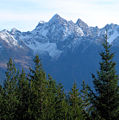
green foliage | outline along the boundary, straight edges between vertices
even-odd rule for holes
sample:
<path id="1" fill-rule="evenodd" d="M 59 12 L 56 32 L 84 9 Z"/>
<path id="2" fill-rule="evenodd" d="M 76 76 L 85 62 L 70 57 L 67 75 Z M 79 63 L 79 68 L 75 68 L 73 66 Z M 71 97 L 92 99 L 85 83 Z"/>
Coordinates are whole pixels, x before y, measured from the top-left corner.
<path id="1" fill-rule="evenodd" d="M 79 95 L 79 89 L 77 89 L 77 87 L 76 83 L 74 83 L 72 89 L 69 94 L 69 98 L 70 110 L 69 108 L 70 112 L 70 120 L 83 120 L 83 116 L 82 105 L 81 103 L 82 101 Z"/>
<path id="2" fill-rule="evenodd" d="M 29 113 L 32 119 L 40 120 L 39 119 L 45 120 L 46 118 L 46 112 L 45 114 L 46 106 L 45 104 L 46 100 L 46 93 L 47 89 L 46 88 L 47 84 L 46 75 L 42 68 L 42 64 L 41 66 L 39 58 L 37 55 L 34 60 L 35 65 L 35 69 L 33 70 L 34 69 L 30 69 L 31 72 L 29 76 L 30 86 L 31 95 L 30 96 L 31 98 L 30 99 L 32 104 L 31 105 L 29 109 Z"/>
<path id="3" fill-rule="evenodd" d="M 93 74 L 92 74 L 95 91 L 94 93 L 91 89 L 90 91 L 90 95 L 92 99 L 91 100 L 92 105 L 96 108 L 95 109 L 92 113 L 94 117 L 95 115 L 95 119 L 106 120 L 117 120 L 119 117 L 119 90 L 118 81 L 119 79 L 117 75 L 116 74 L 115 67 L 116 63 L 112 61 L 114 54 L 112 53 L 110 53 L 110 46 L 107 41 L 107 36 L 106 34 L 106 39 L 104 45 L 103 43 L 104 48 L 104 52 L 100 53 L 101 59 L 102 57 L 102 62 L 100 62 L 100 69 L 101 70 L 97 71 L 97 77 Z"/>
<path id="4" fill-rule="evenodd" d="M 38 56 L 37 55 L 34 59 L 34 64 L 35 64 L 34 68 L 29 68 L 30 72 L 27 76 L 23 69 L 21 73 L 15 68 L 15 64 L 13 63 L 12 59 L 10 59 L 7 65 L 6 78 L 5 82 L 3 86 L 0 86 L 0 119 L 3 120 L 27 120 L 25 119 L 32 120 L 80 120 L 78 119 L 84 120 L 82 119 L 81 108 L 82 110 L 81 104 L 81 100 L 79 96 L 79 91 L 76 87 L 75 83 L 72 89 L 72 92 L 70 92 L 70 95 L 66 94 L 62 85 L 63 84 L 56 84 L 56 81 L 52 79 L 52 78 L 49 74 L 47 80 L 46 74 L 43 69 Z"/>
<path id="5" fill-rule="evenodd" d="M 0 120 L 4 119 L 5 117 L 5 111 L 6 107 L 5 109 L 4 98 L 4 91 L 1 85 L 0 86 Z"/>
<path id="6" fill-rule="evenodd" d="M 48 75 L 47 88 L 46 94 L 47 96 L 45 104 L 47 109 L 46 109 L 45 113 L 47 113 L 46 116 L 47 120 L 55 120 L 55 116 L 56 112 L 55 108 L 56 102 L 56 96 L 57 92 L 55 79 L 54 81 L 50 75 Z"/>
<path id="7" fill-rule="evenodd" d="M 67 119 L 67 118 L 68 107 L 66 101 L 66 96 L 64 92 L 64 88 L 63 88 L 62 84 L 58 84 L 56 87 L 56 92 L 55 105 L 55 120 L 57 119 L 58 120 L 62 120 Z"/>
<path id="8" fill-rule="evenodd" d="M 20 120 L 29 119 L 28 108 L 29 110 L 30 102 L 30 89 L 29 82 L 23 69 L 22 70 L 22 71 L 18 79 L 18 87 L 17 91 L 18 95 L 19 104 L 17 108 L 17 114 L 16 112 L 17 116 L 17 120 Z"/>
<path id="9" fill-rule="evenodd" d="M 12 120 L 16 118 L 16 114 L 15 112 L 17 109 L 18 103 L 19 105 L 17 90 L 17 80 L 19 73 L 16 69 L 14 64 L 13 63 L 12 59 L 10 59 L 7 65 L 6 78 L 3 89 L 0 91 L 2 91 L 3 99 L 3 103 L 4 105 L 2 109 L 3 109 L 2 112 L 3 116 L 2 117 L 3 120 L 5 119 L 6 120 Z"/>
<path id="10" fill-rule="evenodd" d="M 97 73 L 97 77 L 93 74 L 92 74 L 94 86 L 94 90 L 91 90 L 91 88 L 87 86 L 83 80 L 82 87 L 83 88 L 79 91 L 75 82 L 70 91 L 66 93 L 62 84 L 57 84 L 55 80 L 48 74 L 48 79 L 45 72 L 42 67 L 39 57 L 37 55 L 34 59 L 34 68 L 29 68 L 30 72 L 26 74 L 23 69 L 20 73 L 16 68 L 11 58 L 7 65 L 6 78 L 3 86 L 0 84 L 0 120 L 118 120 L 119 116 L 119 96 L 118 75 L 116 75 L 115 67 L 116 63 L 112 61 L 114 54 L 110 52 L 110 47 L 112 47 L 108 44 L 107 39 L 103 45 L 105 50 L 100 54 L 103 62 L 100 62 L 100 69 Z"/>
<path id="11" fill-rule="evenodd" d="M 80 90 L 80 94 L 82 101 L 83 115 L 85 119 L 86 120 L 91 120 L 90 111 L 93 111 L 90 109 L 92 109 L 90 101 L 89 93 L 89 89 L 88 84 L 87 86 L 83 80 L 81 87 L 82 85 L 82 89 Z"/>

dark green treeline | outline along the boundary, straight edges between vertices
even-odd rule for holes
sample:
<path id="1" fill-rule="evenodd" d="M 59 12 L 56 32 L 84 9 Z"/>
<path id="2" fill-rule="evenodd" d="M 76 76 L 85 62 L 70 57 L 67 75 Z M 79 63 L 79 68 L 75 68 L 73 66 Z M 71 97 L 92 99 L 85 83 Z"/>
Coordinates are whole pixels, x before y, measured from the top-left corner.
<path id="1" fill-rule="evenodd" d="M 82 88 L 78 88 L 75 81 L 70 91 L 66 92 L 62 84 L 57 84 L 55 80 L 54 80 L 49 74 L 47 78 L 45 71 L 43 69 L 38 56 L 34 57 L 34 68 L 29 68 L 29 72 L 27 75 L 23 69 L 21 73 L 16 68 L 11 58 L 7 65 L 6 77 L 4 85 L 0 85 L 0 120 L 119 120 L 119 89 L 118 82 L 119 78 L 116 74 L 115 67 L 116 63 L 112 61 L 114 54 L 110 52 L 110 46 L 107 41 L 107 35 L 104 45 L 103 43 L 104 48 L 104 52 L 100 53 L 102 60 L 100 63 L 100 68 L 96 76 L 93 73 L 92 75 L 94 86 L 94 91 L 88 85 L 87 86 L 83 80 L 81 87 Z"/>

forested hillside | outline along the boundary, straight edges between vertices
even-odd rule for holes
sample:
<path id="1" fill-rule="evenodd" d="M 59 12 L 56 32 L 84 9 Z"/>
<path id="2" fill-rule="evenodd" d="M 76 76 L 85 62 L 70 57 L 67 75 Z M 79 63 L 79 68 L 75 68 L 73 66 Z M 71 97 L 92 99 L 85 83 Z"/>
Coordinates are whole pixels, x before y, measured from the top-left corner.
<path id="1" fill-rule="evenodd" d="M 47 76 L 45 71 L 43 70 L 42 65 L 38 56 L 34 57 L 34 67 L 29 69 L 29 73 L 26 74 L 24 70 L 21 72 L 17 69 L 11 58 L 7 65 L 6 77 L 4 84 L 0 86 L 0 120 L 119 120 L 119 84 L 118 86 L 119 77 L 116 73 L 115 68 L 116 64 L 113 60 L 114 54 L 110 50 L 111 46 L 107 43 L 107 35 L 106 39 L 103 45 L 104 51 L 100 53 L 101 59 L 99 64 L 101 68 L 97 71 L 97 75 L 92 74 L 94 89 L 93 89 L 83 81 L 80 88 L 78 87 L 76 81 L 72 86 L 72 88 L 68 91 L 64 88 L 62 84 L 58 84 L 50 75 Z"/>

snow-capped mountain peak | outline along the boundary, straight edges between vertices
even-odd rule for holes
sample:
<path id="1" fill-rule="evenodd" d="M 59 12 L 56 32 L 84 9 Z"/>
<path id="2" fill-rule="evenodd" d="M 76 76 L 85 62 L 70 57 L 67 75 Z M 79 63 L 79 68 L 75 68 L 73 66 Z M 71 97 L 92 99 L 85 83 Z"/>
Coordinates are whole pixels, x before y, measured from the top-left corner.
<path id="1" fill-rule="evenodd" d="M 44 21 L 40 21 L 36 27 L 35 30 L 39 30 L 45 23 Z"/>
<path id="2" fill-rule="evenodd" d="M 88 25 L 83 21 L 79 18 L 76 23 L 76 25 L 78 25 L 83 31 L 86 36 L 87 34 L 87 36 L 92 34 L 90 29 Z"/>
<path id="3" fill-rule="evenodd" d="M 108 31 L 108 40 L 110 44 L 113 44 L 119 42 L 119 40 L 116 38 L 119 38 L 119 25 L 113 24 L 109 24 L 104 27 L 105 28 L 100 29 L 97 27 L 89 27 L 85 22 L 80 19 L 79 18 L 75 24 L 73 21 L 68 21 L 61 17 L 57 14 L 56 14 L 47 22 L 42 22 L 40 21 L 34 30 L 26 32 L 22 32 L 14 28 L 10 31 L 6 30 L 1 31 L 0 34 L 0 38 L 10 45 L 15 46 L 19 45 L 23 45 L 23 44 L 29 48 L 36 53 L 45 54 L 47 53 L 50 57 L 54 58 L 58 57 L 65 51 L 70 48 L 70 49 L 74 49 L 75 47 L 79 45 L 83 42 L 88 42 L 89 43 L 93 42 L 100 43 L 102 40 L 105 33 L 104 32 L 106 28 Z M 90 45 L 88 44 L 89 45 L 84 45 L 86 46 Z"/>
<path id="4" fill-rule="evenodd" d="M 56 14 L 49 20 L 49 23 L 53 24 L 54 23 L 58 23 L 63 24 L 61 23 L 68 22 L 63 18 L 59 16 L 61 15 Z"/>
<path id="5" fill-rule="evenodd" d="M 79 27 L 84 28 L 88 28 L 88 25 L 83 21 L 79 18 L 76 23 Z"/>
<path id="6" fill-rule="evenodd" d="M 18 41 L 14 38 L 15 37 L 10 34 L 9 33 L 7 30 L 4 30 L 0 32 L 0 36 L 1 40 L 2 40 L 10 46 L 18 46 Z"/>
<path id="7" fill-rule="evenodd" d="M 117 45 L 114 43 L 116 42 L 117 44 L 117 40 L 119 43 L 118 37 L 119 39 L 119 25 L 111 23 L 112 24 L 107 24 L 104 28 L 100 29 L 99 34 L 99 36 L 104 36 L 105 35 L 105 31 L 107 31 L 108 42 L 111 44 Z"/>
<path id="8" fill-rule="evenodd" d="M 14 35 L 15 33 L 20 32 L 18 29 L 14 28 L 12 28 L 10 32 L 10 33 Z"/>

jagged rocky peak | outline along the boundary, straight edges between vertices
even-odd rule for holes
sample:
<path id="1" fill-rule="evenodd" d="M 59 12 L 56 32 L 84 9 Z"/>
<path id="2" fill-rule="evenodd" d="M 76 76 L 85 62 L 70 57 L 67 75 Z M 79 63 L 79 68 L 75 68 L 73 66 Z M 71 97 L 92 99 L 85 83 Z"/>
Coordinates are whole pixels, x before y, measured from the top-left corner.
<path id="1" fill-rule="evenodd" d="M 49 21 L 49 23 L 64 23 L 68 21 L 66 20 L 59 15 L 57 14 L 55 14 Z"/>
<path id="2" fill-rule="evenodd" d="M 4 41 L 6 44 L 7 42 L 7 45 L 11 47 L 18 46 L 18 42 L 17 41 L 13 36 L 13 35 L 10 34 L 9 31 L 5 30 L 2 30 L 0 33 L 0 39 Z"/>
<path id="3" fill-rule="evenodd" d="M 15 35 L 13 34 L 20 33 L 22 32 L 15 28 L 12 28 L 10 32 L 10 34 Z"/>
<path id="4" fill-rule="evenodd" d="M 104 31 L 108 31 L 106 32 L 110 35 L 109 36 L 116 32 L 119 34 L 119 25 L 111 23 L 111 24 L 104 25 L 106 26 L 100 30 L 103 31 L 104 34 Z"/>
<path id="5" fill-rule="evenodd" d="M 83 21 L 79 18 L 76 23 L 79 27 L 84 28 L 88 28 L 88 25 Z"/>
<path id="6" fill-rule="evenodd" d="M 1 31 L 0 32 L 4 32 L 8 33 L 9 31 L 6 29 L 4 29 Z"/>
<path id="7" fill-rule="evenodd" d="M 118 38 L 119 38 L 119 25 L 111 23 L 112 24 L 107 24 L 104 28 L 106 31 L 107 29 L 108 41 L 108 42 L 113 44 L 115 43 L 113 42 L 118 43 L 119 42 Z M 118 41 L 118 42 L 117 42 L 117 41 Z"/>
<path id="8" fill-rule="evenodd" d="M 109 24 L 104 27 L 101 29 L 100 29 L 97 27 L 89 27 L 85 22 L 80 19 L 78 19 L 76 23 L 72 22 L 73 21 L 68 21 L 61 17 L 57 14 L 56 14 L 47 22 L 40 21 L 36 27 L 36 28 L 31 31 L 25 32 L 21 32 L 15 28 L 14 28 L 10 31 L 5 30 L 0 32 L 0 38 L 7 42 L 7 43 L 11 45 L 13 41 L 14 45 L 15 45 L 23 43 L 29 48 L 36 52 L 36 51 L 40 53 L 44 54 L 47 52 L 51 57 L 60 56 L 66 49 L 71 48 L 71 49 L 80 44 L 82 43 L 80 42 L 87 40 L 92 42 L 92 41 L 100 43 L 100 38 L 102 41 L 102 38 L 104 35 L 105 28 L 108 28 L 109 40 L 107 40 L 111 43 L 119 38 L 119 26 L 115 24 Z"/>
<path id="9" fill-rule="evenodd" d="M 112 24 L 109 24 L 105 25 L 104 29 L 108 30 L 110 29 L 114 29 L 119 26 L 116 24 L 110 23 Z"/>
<path id="10" fill-rule="evenodd" d="M 86 23 L 79 18 L 76 23 L 76 25 L 78 25 L 83 31 L 83 32 L 86 36 L 91 35 L 91 32 L 89 28 L 90 28 Z"/>
<path id="11" fill-rule="evenodd" d="M 35 29 L 38 29 L 42 27 L 46 22 L 44 21 L 40 21 L 36 27 Z"/>
<path id="12" fill-rule="evenodd" d="M 41 34 L 42 32 L 44 37 L 44 33 L 48 33 L 49 30 L 51 33 L 55 32 L 56 29 L 57 32 L 61 30 L 57 30 L 60 28 L 65 27 L 65 24 L 66 26 L 68 22 L 63 18 L 61 17 L 57 14 L 56 14 L 47 22 L 38 22 L 40 23 L 36 26 L 35 30 L 37 30 L 34 32 L 39 31 Z"/>

